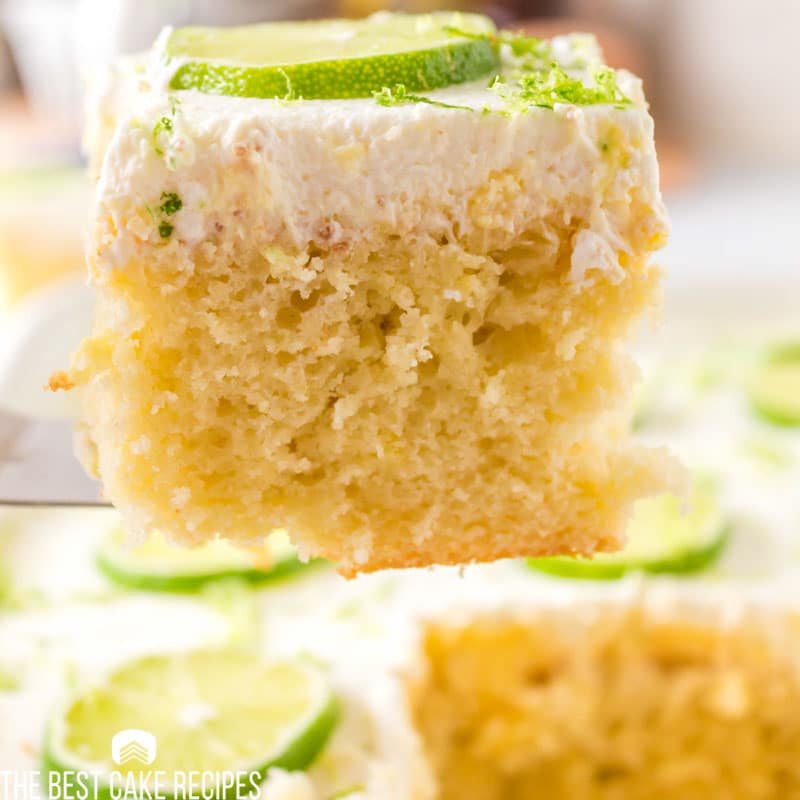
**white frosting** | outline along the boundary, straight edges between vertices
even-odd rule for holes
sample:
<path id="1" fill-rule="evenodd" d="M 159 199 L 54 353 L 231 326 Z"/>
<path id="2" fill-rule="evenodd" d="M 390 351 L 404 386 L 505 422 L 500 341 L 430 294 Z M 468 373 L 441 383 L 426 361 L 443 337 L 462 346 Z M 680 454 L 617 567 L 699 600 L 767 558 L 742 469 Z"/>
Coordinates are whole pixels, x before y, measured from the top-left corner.
<path id="1" fill-rule="evenodd" d="M 385 108 L 372 99 L 291 102 L 206 95 L 193 91 L 173 93 L 180 103 L 174 111 L 164 87 L 163 67 L 157 61 L 146 79 L 118 76 L 116 91 L 100 93 L 95 116 L 125 107 L 105 155 L 97 195 L 99 266 L 119 269 L 149 246 L 161 244 L 156 209 L 163 191 L 177 192 L 184 207 L 169 220 L 179 247 L 175 257 L 190 260 L 193 248 L 224 229 L 224 239 L 282 245 L 287 250 L 304 251 L 309 241 L 352 242 L 386 230 L 398 235 L 465 236 L 478 229 L 522 233 L 532 220 L 556 210 L 581 222 L 572 262 L 573 278 L 581 283 L 592 270 L 620 270 L 616 255 L 625 248 L 632 222 L 632 196 L 652 234 L 663 233 L 667 225 L 659 193 L 652 125 L 637 78 L 620 71 L 620 87 L 635 101 L 631 107 L 558 105 L 554 110 L 534 108 L 525 113 L 501 113 L 503 103 L 483 80 L 430 93 L 433 100 L 476 108 L 474 112 L 415 103 Z M 173 130 L 152 133 L 161 117 L 169 118 Z M 556 50 L 576 54 L 561 41 Z"/>

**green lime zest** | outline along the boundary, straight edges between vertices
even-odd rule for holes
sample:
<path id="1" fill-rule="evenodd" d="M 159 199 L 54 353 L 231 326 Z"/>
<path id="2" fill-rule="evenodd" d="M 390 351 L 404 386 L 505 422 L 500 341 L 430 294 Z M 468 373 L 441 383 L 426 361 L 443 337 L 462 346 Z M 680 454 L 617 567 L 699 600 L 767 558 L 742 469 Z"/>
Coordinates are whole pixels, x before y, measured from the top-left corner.
<path id="1" fill-rule="evenodd" d="M 157 137 L 164 132 L 172 132 L 174 128 L 174 122 L 170 117 L 162 116 L 155 124 L 153 128 L 153 137 Z"/>
<path id="2" fill-rule="evenodd" d="M 730 538 L 731 526 L 727 516 L 719 504 L 716 483 L 707 476 L 696 478 L 690 501 L 690 510 L 684 511 L 678 498 L 670 494 L 640 500 L 636 505 L 628 527 L 626 546 L 618 553 L 598 554 L 591 558 L 561 556 L 528 559 L 528 565 L 535 570 L 556 576 L 600 580 L 615 580 L 630 572 L 638 571 L 654 574 L 692 574 L 710 567 L 722 554 Z"/>
<path id="3" fill-rule="evenodd" d="M 396 84 L 393 88 L 384 87 L 379 91 L 374 92 L 373 96 L 378 104 L 387 107 L 396 106 L 411 103 L 420 103 L 450 109 L 458 109 L 470 111 L 474 110 L 472 107 L 461 105 L 447 103 L 435 100 L 426 96 L 410 93 L 404 85 L 400 84 Z"/>
<path id="4" fill-rule="evenodd" d="M 495 77 L 489 87 L 502 99 L 508 111 L 523 112 L 534 107 L 552 109 L 558 104 L 585 105 L 609 104 L 622 108 L 631 105 L 631 100 L 620 90 L 615 70 L 597 63 L 592 65 L 589 59 L 582 58 L 574 59 L 569 64 L 558 64 L 550 41 L 539 38 L 506 32 L 473 33 L 449 26 L 448 31 L 455 35 L 476 39 L 485 38 L 498 48 L 506 48 L 511 57 L 511 67 Z M 595 40 L 591 36 L 573 35 L 572 41 L 588 50 Z M 589 70 L 589 83 L 569 74 L 566 69 L 585 68 Z"/>
<path id="5" fill-rule="evenodd" d="M 523 112 L 534 107 L 552 109 L 558 104 L 567 104 L 579 106 L 609 104 L 621 108 L 630 106 L 631 102 L 618 86 L 616 74 L 611 68 L 603 66 L 594 68 L 591 73 L 592 84 L 587 85 L 580 79 L 569 75 L 565 70 L 555 64 L 548 69 L 524 74 L 509 82 L 501 76 L 497 77 L 490 87 L 503 101 L 507 108 L 512 111 Z"/>
<path id="6" fill-rule="evenodd" d="M 170 110 L 169 115 L 162 115 L 156 122 L 153 127 L 151 135 L 154 143 L 154 147 L 156 154 L 162 157 L 165 155 L 164 149 L 161 145 L 164 139 L 169 137 L 174 131 L 175 127 L 175 120 L 179 111 L 180 101 L 174 95 L 170 95 L 169 99 L 170 105 Z"/>
<path id="7" fill-rule="evenodd" d="M 162 192 L 161 197 L 162 203 L 159 207 L 159 210 L 164 214 L 168 216 L 175 214 L 182 208 L 183 204 L 179 195 L 174 192 Z"/>
<path id="8" fill-rule="evenodd" d="M 88 771 L 97 774 L 98 800 L 111 800 L 114 786 L 135 784 L 138 798 L 148 774 L 159 773 L 167 776 L 164 797 L 180 797 L 180 792 L 173 792 L 172 776 L 198 771 L 243 774 L 254 779 L 249 785 L 256 789 L 273 766 L 287 770 L 305 770 L 323 749 L 339 720 L 339 704 L 323 668 L 306 659 L 270 662 L 240 651 L 227 649 L 147 656 L 120 666 L 103 682 L 77 691 L 51 716 L 43 745 L 45 773 Z M 118 732 L 133 729 L 153 735 L 158 745 L 154 760 L 146 765 L 133 758 L 119 764 L 112 763 L 111 742 Z M 235 787 L 220 796 L 236 797 Z"/>

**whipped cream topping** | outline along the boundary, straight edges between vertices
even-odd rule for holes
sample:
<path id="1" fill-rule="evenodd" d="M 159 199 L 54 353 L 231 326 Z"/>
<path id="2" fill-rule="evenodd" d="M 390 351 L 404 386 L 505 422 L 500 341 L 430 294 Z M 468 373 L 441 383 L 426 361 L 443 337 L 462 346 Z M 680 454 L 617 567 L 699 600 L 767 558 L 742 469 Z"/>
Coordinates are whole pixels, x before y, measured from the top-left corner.
<path id="1" fill-rule="evenodd" d="M 588 105 L 509 111 L 484 80 L 428 93 L 432 100 L 469 107 L 474 111 L 413 103 L 385 108 L 373 99 L 280 101 L 208 95 L 193 91 L 167 92 L 165 67 L 155 50 L 148 67 L 124 67 L 96 93 L 93 118 L 116 119 L 115 125 L 96 126 L 89 146 L 105 151 L 97 192 L 95 215 L 99 233 L 98 266 L 108 269 L 122 268 L 149 246 L 163 244 L 156 208 L 163 191 L 179 194 L 183 208 L 169 220 L 181 258 L 224 228 L 226 239 L 250 241 L 302 254 L 310 242 L 343 245 L 386 234 L 443 237 L 523 233 L 531 221 L 557 210 L 578 226 L 571 276 L 581 284 L 592 270 L 619 270 L 618 254 L 627 250 L 632 228 L 647 227 L 647 235 L 663 239 L 667 225 L 660 196 L 652 126 L 638 79 L 620 70 L 619 86 L 632 101 L 631 106 Z M 552 47 L 565 64 L 579 63 L 584 75 L 596 61 L 596 53 L 576 37 L 562 37 Z"/>

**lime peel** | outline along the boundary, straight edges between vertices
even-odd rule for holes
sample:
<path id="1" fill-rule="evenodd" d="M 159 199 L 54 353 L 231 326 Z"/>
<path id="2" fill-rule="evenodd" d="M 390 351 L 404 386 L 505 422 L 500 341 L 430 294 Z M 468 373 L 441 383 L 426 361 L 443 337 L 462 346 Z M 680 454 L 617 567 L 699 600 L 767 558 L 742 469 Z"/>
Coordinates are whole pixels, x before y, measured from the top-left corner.
<path id="1" fill-rule="evenodd" d="M 168 59 L 180 60 L 168 84 L 172 90 L 196 89 L 204 93 L 269 99 L 336 99 L 365 98 L 387 86 L 403 85 L 410 93 L 436 89 L 477 79 L 497 72 L 500 62 L 497 45 L 487 37 L 457 37 L 445 29 L 453 24 L 477 34 L 495 30 L 490 20 L 482 15 L 441 13 L 426 15 L 379 15 L 360 21 L 334 20 L 292 23 L 273 23 L 229 29 L 185 28 L 174 30 L 166 40 L 165 48 Z"/>
<path id="2" fill-rule="evenodd" d="M 158 744 L 156 758 L 145 770 L 165 775 L 168 788 L 173 774 L 201 771 L 247 774 L 258 773 L 260 783 L 271 769 L 302 770 L 308 767 L 323 748 L 339 720 L 339 704 L 321 668 L 305 659 L 269 663 L 234 651 L 222 650 L 146 657 L 122 666 L 102 684 L 75 694 L 50 720 L 43 748 L 43 765 L 46 772 L 86 772 L 98 774 L 98 800 L 111 800 L 111 772 L 119 772 L 123 777 L 143 771 L 140 763 L 117 766 L 111 762 L 111 740 L 117 732 L 135 728 L 153 734 Z M 192 725 L 184 724 L 188 707 L 205 711 Z"/>
<path id="3" fill-rule="evenodd" d="M 252 555 L 220 540 L 192 549 L 171 546 L 161 533 L 154 533 L 138 548 L 129 549 L 125 548 L 123 532 L 118 529 L 110 532 L 102 543 L 96 558 L 99 569 L 117 585 L 134 590 L 186 593 L 199 592 L 211 583 L 229 579 L 238 579 L 252 586 L 263 585 L 294 574 L 318 562 L 303 563 L 299 560 L 285 533 L 281 531 L 270 534 L 265 543 L 266 563 L 262 566 L 255 564 Z"/>
<path id="4" fill-rule="evenodd" d="M 616 580 L 631 572 L 638 571 L 654 574 L 693 574 L 706 568 L 717 560 L 727 545 L 732 528 L 718 502 L 715 488 L 710 481 L 697 480 L 692 494 L 690 510 L 685 514 L 677 497 L 667 494 L 642 500 L 637 503 L 628 529 L 628 545 L 619 553 L 599 554 L 592 558 L 564 557 L 530 558 L 527 563 L 532 569 L 556 576 L 600 580 Z"/>

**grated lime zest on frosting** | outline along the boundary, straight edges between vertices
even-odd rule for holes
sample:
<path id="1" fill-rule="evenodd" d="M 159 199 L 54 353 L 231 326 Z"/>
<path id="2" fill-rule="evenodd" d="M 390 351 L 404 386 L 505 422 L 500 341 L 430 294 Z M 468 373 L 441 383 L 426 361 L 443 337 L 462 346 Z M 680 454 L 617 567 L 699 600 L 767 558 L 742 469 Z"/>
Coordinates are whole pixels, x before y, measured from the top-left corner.
<path id="1" fill-rule="evenodd" d="M 552 109 L 558 104 L 565 104 L 581 106 L 603 104 L 609 104 L 621 108 L 629 106 L 631 102 L 618 86 L 616 74 L 610 67 L 598 67 L 590 72 L 592 84 L 587 86 L 581 79 L 571 76 L 562 68 L 553 64 L 547 71 L 539 71 L 522 75 L 512 82 L 507 82 L 502 76 L 498 76 L 490 87 L 504 102 L 508 110 L 522 112 L 534 107 Z"/>
<path id="2" fill-rule="evenodd" d="M 471 111 L 476 110 L 469 106 L 454 104 L 438 101 L 426 96 L 412 93 L 402 84 L 397 84 L 392 88 L 384 87 L 379 91 L 374 92 L 373 96 L 378 104 L 384 106 L 388 107 L 412 103 L 421 103 L 448 109 L 457 109 Z"/>
<path id="3" fill-rule="evenodd" d="M 486 38 L 496 47 L 501 48 L 509 67 L 491 80 L 490 87 L 503 101 L 509 111 L 523 112 L 533 107 L 553 109 L 556 104 L 586 105 L 609 104 L 624 108 L 632 102 L 619 87 L 616 71 L 601 63 L 595 37 L 589 34 L 574 34 L 568 38 L 572 57 L 568 62 L 558 57 L 551 42 L 544 39 L 505 32 L 476 34 L 450 27 L 447 32 L 466 38 Z M 572 70 L 588 70 L 588 81 L 571 73 Z"/>

